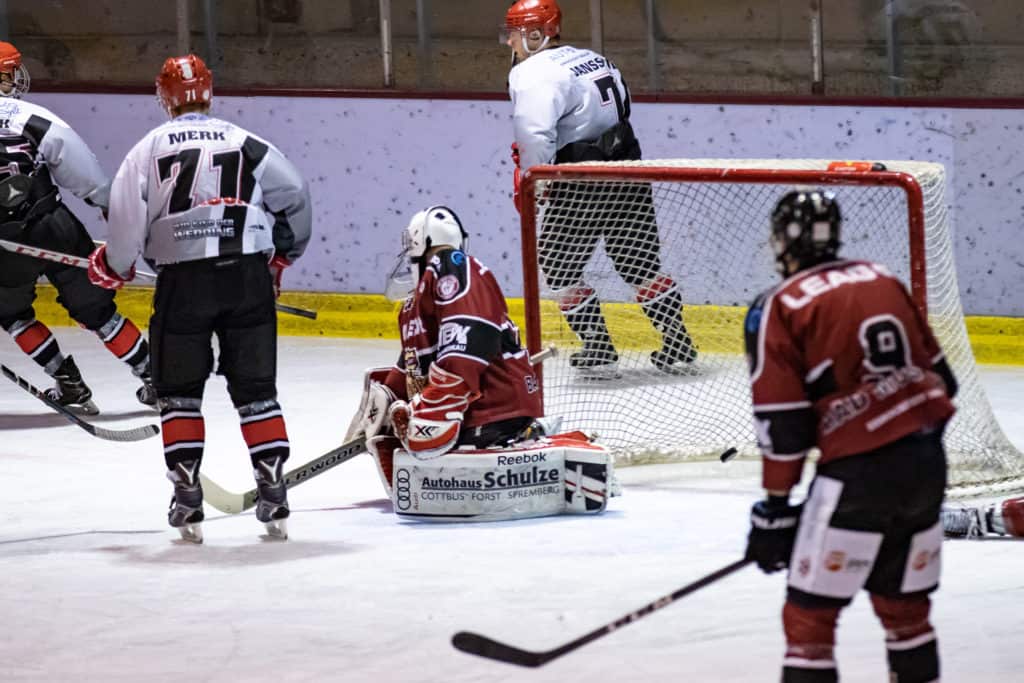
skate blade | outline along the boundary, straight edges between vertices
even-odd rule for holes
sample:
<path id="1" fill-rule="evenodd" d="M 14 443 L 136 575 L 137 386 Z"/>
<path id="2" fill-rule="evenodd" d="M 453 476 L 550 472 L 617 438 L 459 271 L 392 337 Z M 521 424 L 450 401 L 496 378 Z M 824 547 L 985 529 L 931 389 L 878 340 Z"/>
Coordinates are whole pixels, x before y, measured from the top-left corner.
<path id="1" fill-rule="evenodd" d="M 197 523 L 191 524 L 187 524 L 184 526 L 178 528 L 179 533 L 183 541 L 195 544 L 203 544 L 203 533 L 201 523 Z"/>
<path id="2" fill-rule="evenodd" d="M 66 409 L 75 414 L 85 416 L 94 416 L 100 413 L 99 409 L 93 401 L 89 400 L 84 403 L 64 406 Z"/>
<path id="3" fill-rule="evenodd" d="M 602 381 L 619 379 L 623 376 L 619 369 L 618 363 L 612 363 L 604 365 L 596 366 L 586 368 L 576 368 L 576 371 L 581 379 L 594 380 Z"/>
<path id="4" fill-rule="evenodd" d="M 287 540 L 288 536 L 287 525 L 287 519 L 278 519 L 265 523 L 266 535 L 268 538 L 276 540 Z"/>

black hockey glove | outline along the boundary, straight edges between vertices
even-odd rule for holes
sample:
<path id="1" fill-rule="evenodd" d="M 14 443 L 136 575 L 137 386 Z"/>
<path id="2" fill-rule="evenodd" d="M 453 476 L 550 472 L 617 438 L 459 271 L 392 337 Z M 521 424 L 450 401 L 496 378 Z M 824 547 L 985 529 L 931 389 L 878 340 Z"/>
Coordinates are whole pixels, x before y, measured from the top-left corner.
<path id="1" fill-rule="evenodd" d="M 767 499 L 756 502 L 751 508 L 751 526 L 745 558 L 756 562 L 759 568 L 766 573 L 772 573 L 787 567 L 793 550 L 802 505 L 790 505 L 787 498 L 779 496 L 768 496 Z"/>

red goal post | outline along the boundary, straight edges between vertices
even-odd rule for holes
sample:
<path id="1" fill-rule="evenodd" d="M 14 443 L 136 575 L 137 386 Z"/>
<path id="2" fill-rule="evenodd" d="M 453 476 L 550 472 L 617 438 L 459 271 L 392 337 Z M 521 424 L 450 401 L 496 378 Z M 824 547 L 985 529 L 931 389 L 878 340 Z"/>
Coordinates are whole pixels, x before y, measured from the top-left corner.
<path id="1" fill-rule="evenodd" d="M 527 343 L 532 354 L 553 343 L 564 351 L 557 361 L 545 364 L 543 383 L 547 413 L 563 415 L 566 427 L 593 432 L 615 452 L 618 464 L 708 459 L 735 445 L 747 458 L 757 455 L 742 353 L 742 312 L 756 293 L 777 281 L 767 243 L 770 210 L 781 195 L 795 188 L 824 187 L 836 193 L 843 215 L 843 255 L 880 261 L 909 283 L 914 301 L 928 316 L 962 385 L 958 413 L 946 438 L 951 464 L 951 494 L 974 495 L 1020 489 L 1024 483 L 1024 460 L 1001 432 L 978 380 L 960 302 L 945 195 L 945 171 L 941 165 L 922 162 L 884 162 L 885 171 L 830 170 L 829 160 L 658 160 L 533 167 L 523 176 L 521 225 Z M 584 266 L 582 281 L 597 291 L 619 359 L 621 377 L 608 380 L 581 379 L 565 358 L 581 345 L 562 320 L 539 263 L 541 257 L 558 262 L 559 253 L 538 253 L 541 232 L 581 230 L 578 214 L 593 216 L 595 202 L 620 216 L 639 215 L 634 192 L 621 191 L 630 184 L 649 184 L 657 220 L 662 272 L 679 284 L 684 299 L 684 319 L 700 352 L 695 373 L 685 378 L 667 376 L 651 366 L 648 356 L 658 339 L 622 277 L 622 263 L 612 263 L 601 244 Z M 564 258 L 580 258 L 570 246 Z"/>

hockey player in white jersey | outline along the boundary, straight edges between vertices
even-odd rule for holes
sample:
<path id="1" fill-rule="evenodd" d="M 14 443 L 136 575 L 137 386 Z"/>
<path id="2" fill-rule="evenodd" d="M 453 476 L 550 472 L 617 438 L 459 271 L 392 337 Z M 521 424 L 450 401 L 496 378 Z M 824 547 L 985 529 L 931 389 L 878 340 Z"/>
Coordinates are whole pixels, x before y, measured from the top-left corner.
<path id="1" fill-rule="evenodd" d="M 110 182 L 90 148 L 69 125 L 45 108 L 20 99 L 29 89 L 30 79 L 19 50 L 10 43 L 0 42 L 0 139 L 0 240 L 86 257 L 96 247 L 85 228 L 61 200 L 60 187 L 106 212 Z M 46 392 L 50 399 L 75 411 L 90 414 L 99 412 L 72 356 L 64 356 L 48 326 L 36 319 L 33 306 L 38 278 L 44 275 L 58 290 L 57 300 L 75 321 L 98 336 L 114 356 L 125 362 L 143 384 L 136 393 L 141 403 L 155 405 L 155 393 L 149 383 L 149 349 L 137 326 L 117 311 L 112 292 L 93 286 L 80 268 L 38 259 L 0 249 L 0 326 L 12 336 L 20 348 L 55 379 L 55 386 Z"/>
<path id="2" fill-rule="evenodd" d="M 289 443 L 276 389 L 276 300 L 282 271 L 303 253 L 311 234 L 311 208 L 308 186 L 295 167 L 272 144 L 238 126 L 208 115 L 212 97 L 212 74 L 198 56 L 168 58 L 156 80 L 158 98 L 172 120 L 154 129 L 132 148 L 117 173 L 111 189 L 109 242 L 91 255 L 89 273 L 94 282 L 107 288 L 119 288 L 131 275 L 139 253 L 159 271 L 150 326 L 154 382 L 161 414 L 165 461 L 175 491 L 167 520 L 188 540 L 201 541 L 202 491 L 199 479 L 205 432 L 201 406 L 205 382 L 213 369 L 212 334 L 219 340 L 218 372 L 226 377 L 229 394 L 239 416 L 258 487 L 256 515 L 272 535 L 286 536 L 284 520 L 290 515 L 281 469 L 289 454 Z"/>
<path id="3" fill-rule="evenodd" d="M 644 313 L 662 336 L 662 348 L 651 352 L 650 361 L 665 372 L 684 371 L 698 354 L 682 320 L 682 298 L 677 283 L 661 269 L 660 244 L 651 188 L 647 183 L 589 184 L 563 182 L 551 184 L 539 237 L 539 263 L 548 285 L 555 293 L 566 322 L 583 343 L 582 350 L 570 356 L 571 365 L 586 374 L 603 375 L 616 373 L 618 358 L 595 291 L 584 279 L 584 269 L 601 240 L 617 272 L 634 290 Z M 630 123 L 630 93 L 616 65 L 595 51 L 559 44 L 562 11 L 554 0 L 519 0 L 507 11 L 502 39 L 514 52 L 508 81 L 514 120 L 515 201 L 518 209 L 520 171 L 540 164 L 641 159 L 641 149 Z"/>

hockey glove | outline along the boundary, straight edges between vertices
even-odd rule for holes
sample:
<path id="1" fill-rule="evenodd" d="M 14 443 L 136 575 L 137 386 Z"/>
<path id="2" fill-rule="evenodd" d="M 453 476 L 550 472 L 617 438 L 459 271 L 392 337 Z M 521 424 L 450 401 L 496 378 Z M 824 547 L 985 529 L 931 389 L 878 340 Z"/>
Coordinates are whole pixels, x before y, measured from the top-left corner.
<path id="1" fill-rule="evenodd" d="M 444 454 L 457 445 L 465 409 L 480 396 L 471 391 L 463 378 L 432 364 L 429 371 L 429 384 L 408 403 L 396 400 L 389 410 L 389 417 L 397 435 L 408 452 L 419 459 L 430 459 Z"/>
<path id="2" fill-rule="evenodd" d="M 521 181 L 520 158 L 518 144 L 513 142 L 511 146 L 512 153 L 511 156 L 514 164 L 513 183 L 514 188 L 513 193 L 513 201 L 517 211 L 521 213 L 521 204 L 520 193 Z"/>
<path id="3" fill-rule="evenodd" d="M 122 276 L 111 269 L 106 257 L 107 244 L 103 244 L 92 252 L 89 257 L 88 278 L 91 283 L 101 288 L 113 290 L 120 289 L 128 281 L 132 280 L 135 276 L 135 266 L 133 265 L 126 276 Z"/>
<path id="4" fill-rule="evenodd" d="M 751 510 L 751 525 L 746 554 L 746 558 L 755 562 L 762 571 L 769 574 L 788 567 L 794 544 L 802 505 L 790 505 L 787 498 L 782 496 L 768 496 L 767 498 L 754 504 Z"/>
<path id="5" fill-rule="evenodd" d="M 283 256 L 277 254 L 269 261 L 268 265 L 273 281 L 273 286 L 275 299 L 279 298 L 281 290 L 281 281 L 284 269 L 291 265 L 291 262 Z"/>
<path id="6" fill-rule="evenodd" d="M 346 440 L 351 440 L 354 436 L 362 433 L 368 439 L 380 435 L 386 427 L 388 409 L 397 399 L 393 391 L 386 385 L 372 380 L 367 389 L 365 404 L 363 405 L 361 414 L 358 418 L 357 431 L 355 435 L 349 434 Z"/>

